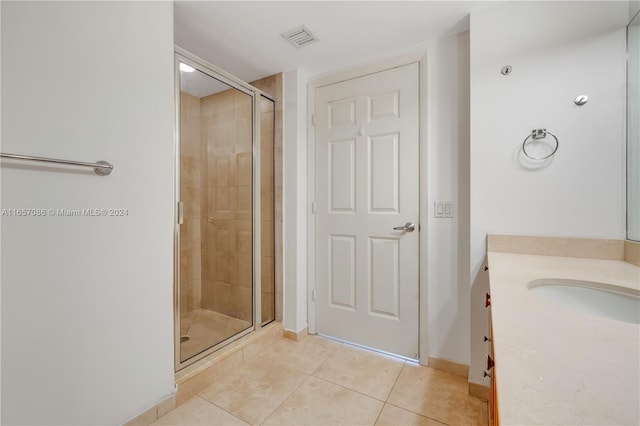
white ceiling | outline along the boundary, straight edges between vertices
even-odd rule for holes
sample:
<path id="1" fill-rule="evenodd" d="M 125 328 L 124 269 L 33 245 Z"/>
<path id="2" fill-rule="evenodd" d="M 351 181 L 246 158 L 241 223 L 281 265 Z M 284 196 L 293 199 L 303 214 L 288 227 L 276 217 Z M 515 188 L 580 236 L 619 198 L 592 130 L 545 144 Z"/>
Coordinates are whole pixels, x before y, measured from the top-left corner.
<path id="1" fill-rule="evenodd" d="M 381 55 L 444 36 L 467 30 L 469 26 L 468 14 L 472 11 L 494 5 L 497 1 L 175 1 L 175 42 L 179 46 L 246 81 L 251 81 L 277 73 L 300 68 L 314 75 L 366 61 Z M 300 25 L 305 25 L 320 41 L 298 49 L 279 35 Z"/>

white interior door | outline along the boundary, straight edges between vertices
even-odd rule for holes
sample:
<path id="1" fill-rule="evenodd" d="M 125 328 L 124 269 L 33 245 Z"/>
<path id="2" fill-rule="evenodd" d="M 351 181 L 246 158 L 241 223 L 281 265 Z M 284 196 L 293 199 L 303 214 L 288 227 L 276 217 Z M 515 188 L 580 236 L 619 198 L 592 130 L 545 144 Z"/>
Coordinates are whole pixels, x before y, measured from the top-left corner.
<path id="1" fill-rule="evenodd" d="M 419 128 L 418 64 L 416 63 L 319 88 L 316 93 L 316 329 L 318 333 L 411 358 L 418 359 L 419 289 Z M 414 224 L 416 230 L 397 230 L 408 223 Z"/>

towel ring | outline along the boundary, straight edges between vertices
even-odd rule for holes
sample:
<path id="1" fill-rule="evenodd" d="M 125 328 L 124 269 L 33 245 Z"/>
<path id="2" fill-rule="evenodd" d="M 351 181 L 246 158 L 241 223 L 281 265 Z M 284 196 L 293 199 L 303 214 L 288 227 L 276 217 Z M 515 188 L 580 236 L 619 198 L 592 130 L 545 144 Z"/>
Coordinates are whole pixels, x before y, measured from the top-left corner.
<path id="1" fill-rule="evenodd" d="M 555 154 L 559 147 L 559 142 L 557 137 L 553 134 L 545 129 L 535 129 L 524 139 L 522 146 L 522 150 L 526 157 L 535 160 L 544 160 L 549 158 Z M 527 152 L 526 147 L 526 143 L 530 140 L 544 139 L 547 135 L 551 135 L 555 141 L 555 146 L 551 153 L 543 157 L 534 157 Z"/>

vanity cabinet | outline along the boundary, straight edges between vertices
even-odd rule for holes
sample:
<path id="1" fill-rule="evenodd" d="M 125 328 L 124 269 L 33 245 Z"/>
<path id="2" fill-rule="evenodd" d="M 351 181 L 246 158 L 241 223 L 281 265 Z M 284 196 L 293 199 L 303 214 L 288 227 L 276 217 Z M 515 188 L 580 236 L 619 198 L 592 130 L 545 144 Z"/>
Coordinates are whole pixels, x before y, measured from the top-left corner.
<path id="1" fill-rule="evenodd" d="M 488 404 L 489 418 L 489 426 L 495 426 L 499 424 L 498 419 L 497 393 L 496 384 L 496 369 L 494 363 L 494 356 L 492 340 L 493 336 L 492 330 L 490 327 L 490 331 L 489 344 L 490 348 L 488 358 L 488 364 L 491 363 L 490 374 L 490 395 Z"/>
<path id="2" fill-rule="evenodd" d="M 490 426 L 494 426 L 499 424 L 498 419 L 497 394 L 496 383 L 496 376 L 495 359 L 493 345 L 493 332 L 491 312 L 491 297 L 490 293 L 486 293 L 485 298 L 485 307 L 487 308 L 489 325 L 489 336 L 485 336 L 485 342 L 487 342 L 488 349 L 486 358 L 486 362 L 484 374 L 485 377 L 490 377 L 490 394 L 488 403 L 489 423 Z"/>

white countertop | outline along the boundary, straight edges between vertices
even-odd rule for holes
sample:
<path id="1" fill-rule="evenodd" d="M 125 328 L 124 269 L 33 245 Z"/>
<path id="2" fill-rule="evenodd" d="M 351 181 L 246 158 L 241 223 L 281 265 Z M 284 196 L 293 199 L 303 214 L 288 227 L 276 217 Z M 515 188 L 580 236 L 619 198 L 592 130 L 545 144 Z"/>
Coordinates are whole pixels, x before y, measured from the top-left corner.
<path id="1" fill-rule="evenodd" d="M 620 261 L 488 252 L 493 334 L 499 419 L 502 425 L 521 424 L 561 425 L 578 424 L 603 425 L 640 424 L 640 325 L 627 323 L 581 313 L 543 299 L 527 290 L 527 283 L 535 279 L 560 278 L 601 282 L 634 289 L 640 289 L 640 267 Z"/>

